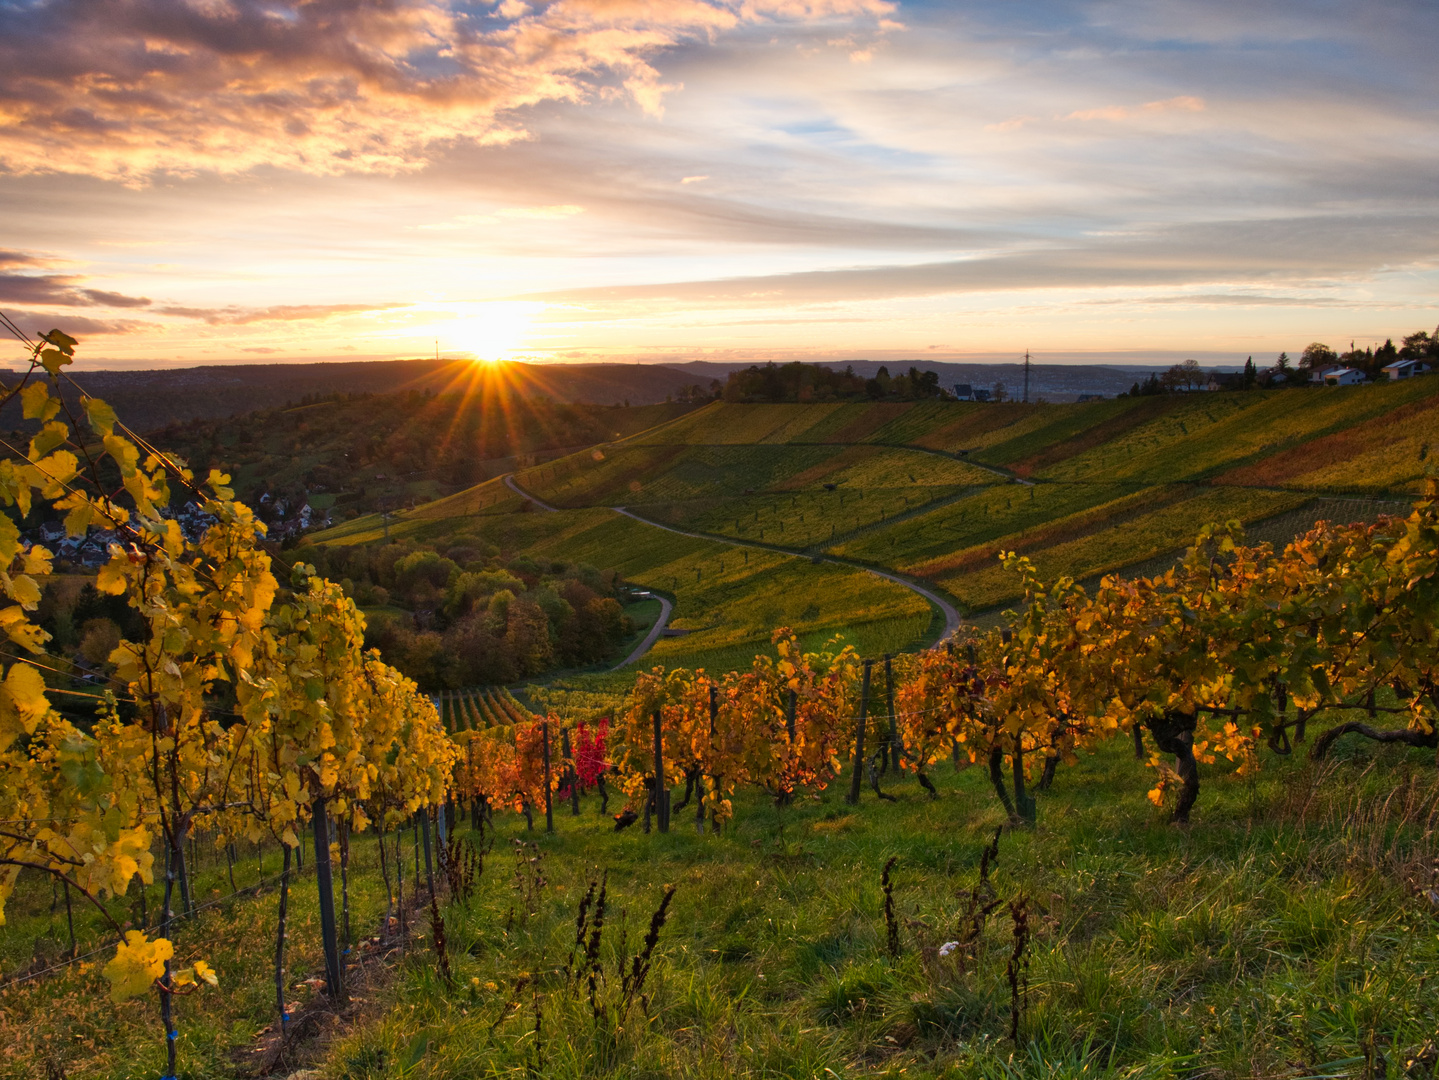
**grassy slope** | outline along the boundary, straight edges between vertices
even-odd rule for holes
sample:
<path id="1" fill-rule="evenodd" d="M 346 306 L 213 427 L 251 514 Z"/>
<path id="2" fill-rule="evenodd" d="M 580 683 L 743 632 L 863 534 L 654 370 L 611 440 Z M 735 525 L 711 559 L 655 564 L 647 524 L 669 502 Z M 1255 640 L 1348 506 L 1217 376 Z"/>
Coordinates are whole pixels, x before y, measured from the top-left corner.
<path id="1" fill-rule="evenodd" d="M 1000 819 L 979 769 L 939 776 L 942 798 L 931 804 L 910 781 L 893 786 L 903 801 L 846 809 L 835 790 L 780 812 L 746 795 L 731 833 L 701 839 L 681 825 L 668 837 L 615 834 L 602 819 L 559 816 L 560 835 L 544 839 L 549 884 L 534 917 L 505 918 L 518 904 L 506 859 L 491 862 L 473 908 L 448 914 L 460 986 L 478 989 L 441 994 L 424 952 L 400 961 L 397 981 L 376 987 L 373 1016 L 331 1048 L 327 1077 L 521 1075 L 534 1060 L 532 997 L 508 1011 L 504 992 L 525 971 L 545 995 L 545 1076 L 1172 1076 L 1337 1075 L 1362 1068 L 1366 1044 L 1400 1064 L 1439 1024 L 1420 979 L 1439 959 L 1421 892 L 1438 857 L 1428 825 L 1439 804 L 1429 753 L 1347 747 L 1333 769 L 1269 758 L 1257 781 L 1240 781 L 1206 765 L 1198 826 L 1180 833 L 1142 799 L 1150 778 L 1114 743 L 1061 773 L 1034 829 L 1005 836 L 996 885 L 1003 900 L 1025 893 L 1036 932 L 1029 970 L 1029 1006 L 1019 1048 L 1007 1040 L 1009 922 L 999 909 L 967 970 L 939 962 L 934 947 L 955 937 L 980 845 Z M 764 437 L 932 440 L 1035 477 L 1035 488 L 1002 485 L 845 545 L 847 553 L 927 569 L 983 604 L 1003 592 L 983 570 L 959 574 L 965 551 L 1043 535 L 1033 555 L 1048 572 L 1079 575 L 1183 539 L 1206 516 L 1264 517 L 1325 486 L 1403 492 L 1426 459 L 1436 413 L 1423 380 L 1395 387 L 1056 407 L 893 408 L 867 417 L 853 407 L 767 407 L 750 418 L 716 406 L 670 424 L 749 429 Z M 681 624 L 715 629 L 661 642 L 656 662 L 738 664 L 777 621 L 797 620 L 811 637 L 856 624 L 867 654 L 902 647 L 929 618 L 910 594 L 849 572 L 778 556 L 664 534 L 603 509 L 488 513 L 510 496 L 488 484 L 394 524 L 420 537 L 476 533 L 545 555 L 595 562 L 676 594 Z M 162 1048 L 153 1001 L 111 1006 L 94 962 L 0 990 L 0 1076 L 33 1076 L 51 1053 L 74 1075 L 131 1079 L 158 1074 Z M 558 989 L 577 896 L 596 865 L 608 867 L 631 950 L 663 882 L 680 885 L 651 992 L 652 1020 L 600 1041 L 587 1011 Z M 179 936 L 181 959 L 204 953 L 221 970 L 222 989 L 180 1005 L 184 1064 L 192 1076 L 231 1075 L 233 1051 L 269 1022 L 268 942 L 273 931 L 274 893 L 253 901 L 219 902 Z M 48 887 L 28 877 L 12 901 L 0 951 L 8 971 L 63 947 L 63 900 L 54 912 Z M 319 967 L 312 884 L 301 882 L 293 899 L 291 984 Z M 372 926 L 383 904 L 372 848 L 359 841 L 351 892 L 357 926 Z M 895 854 L 904 955 L 885 959 L 877 877 Z M 608 704 L 628 674 L 557 686 L 554 699 L 575 708 Z M 196 891 L 207 902 L 225 890 L 222 866 L 209 865 Z M 78 911 L 83 953 L 98 932 L 87 912 Z M 505 816 L 499 839 L 520 838 L 516 818 Z M 1342 459 L 1357 449 L 1366 473 Z"/>
<path id="2" fill-rule="evenodd" d="M 1062 406 L 921 403 L 707 406 L 630 437 L 519 472 L 520 483 L 553 504 L 578 508 L 623 505 L 675 527 L 839 556 L 928 577 L 976 612 L 1015 599 L 1015 581 L 995 567 L 998 551 L 1019 549 L 1046 572 L 1083 578 L 1151 560 L 1180 547 L 1208 520 L 1235 518 L 1249 524 L 1293 510 L 1323 492 L 1401 493 L 1414 490 L 1439 431 L 1436 387 L 1418 380 L 1401 384 L 1344 389 L 1123 399 Z M 469 533 L 513 549 L 583 561 L 676 594 L 678 626 L 712 630 L 659 645 L 656 659 L 736 657 L 766 636 L 765 618 L 795 623 L 809 636 L 833 631 L 845 621 L 829 611 L 834 597 L 855 596 L 848 624 L 859 640 L 903 644 L 904 633 L 923 634 L 923 610 L 908 610 L 899 590 L 834 568 L 768 561 L 782 557 L 752 553 L 753 567 L 721 543 L 683 539 L 595 510 L 534 514 L 497 480 L 391 519 L 391 535 L 433 540 Z M 369 517 L 332 531 L 325 539 L 362 543 L 382 536 L 382 522 Z M 1029 479 L 1030 485 L 1003 484 L 1004 473 Z"/>
<path id="3" fill-rule="evenodd" d="M 557 806 L 557 834 L 527 833 L 519 816 L 503 812 L 475 900 L 444 909 L 457 989 L 444 991 L 425 943 L 390 955 L 352 1022 L 334 1027 L 321 1076 L 351 1080 L 541 1075 L 553 1078 L 871 1076 L 1013 1078 L 1359 1075 L 1367 1043 L 1400 1065 L 1431 1037 L 1439 1018 L 1424 979 L 1439 959 L 1422 885 L 1439 853 L 1427 824 L 1439 801 L 1429 753 L 1347 746 L 1333 767 L 1271 758 L 1253 782 L 1207 766 L 1196 826 L 1177 831 L 1143 797 L 1151 779 L 1119 739 L 1060 771 L 1053 791 L 1040 795 L 1038 828 L 1005 831 L 993 882 L 999 903 L 967 965 L 939 959 L 936 946 L 960 937 L 980 850 L 1002 818 L 981 768 L 934 770 L 941 798 L 930 802 L 911 779 L 885 783 L 901 801 L 845 806 L 839 786 L 780 811 L 752 792 L 740 795 L 735 824 L 721 836 L 696 836 L 683 810 L 669 836 L 614 831 L 589 795 L 578 820 Z M 52 1053 L 71 1075 L 104 1080 L 149 1080 L 159 1073 L 163 1043 L 153 998 L 112 1006 L 97 963 L 0 990 L 0 1077 L 29 1080 Z M 178 934 L 178 956 L 211 958 L 222 985 L 179 1004 L 182 1070 L 191 1077 L 236 1075 L 235 1058 L 273 1018 L 268 968 L 277 896 L 269 889 L 257 899 L 222 900 Z M 621 934 L 633 954 L 664 885 L 678 887 L 647 992 L 649 1019 L 637 1007 L 620 1035 L 593 1021 L 583 989 L 567 991 L 563 974 L 579 898 L 601 867 L 610 873 L 603 953 L 610 973 Z M 1013 941 L 1007 902 L 1026 896 L 1030 922 L 1027 1004 L 1018 1047 L 1007 1040 L 1010 994 L 1004 972 Z M 48 921 L 49 888 L 25 879 L 0 946 L 12 971 Z M 313 880 L 304 876 L 292 891 L 290 985 L 319 970 Z M 384 899 L 372 840 L 355 838 L 351 884 L 354 926 L 361 936 L 375 927 Z M 537 841 L 545 880 L 532 916 L 516 886 L 510 840 Z M 886 956 L 879 871 L 892 855 L 902 954 Z M 222 865 L 206 861 L 200 896 L 225 890 Z M 536 1066 L 534 1008 L 539 1000 L 544 1066 Z M 242 886 L 256 877 L 249 849 L 238 872 Z M 531 978 L 515 1009 L 510 992 L 524 972 Z M 415 865 L 406 841 L 407 885 Z"/>

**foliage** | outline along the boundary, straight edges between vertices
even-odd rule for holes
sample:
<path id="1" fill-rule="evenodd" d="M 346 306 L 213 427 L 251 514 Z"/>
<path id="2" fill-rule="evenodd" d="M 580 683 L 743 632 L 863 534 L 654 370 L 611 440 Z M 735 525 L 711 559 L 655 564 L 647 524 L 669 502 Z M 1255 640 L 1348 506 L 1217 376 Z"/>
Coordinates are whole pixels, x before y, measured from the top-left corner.
<path id="1" fill-rule="evenodd" d="M 73 536 L 100 525 L 117 537 L 95 581 L 98 592 L 124 598 L 137 616 L 109 656 L 115 690 L 107 696 L 91 732 L 83 732 L 50 708 L 40 663 L 12 657 L 0 686 L 0 808 L 8 822 L 0 847 L 0 905 L 24 868 L 47 873 L 89 901 L 117 928 L 102 900 L 154 879 L 152 845 L 157 831 L 167 850 L 166 886 L 157 939 L 131 929 L 106 970 L 116 1002 L 156 987 L 167 1037 L 170 1074 L 176 1070 L 172 999 L 218 979 L 204 959 L 178 971 L 171 964 L 172 887 L 178 883 L 186 911 L 195 907 L 185 863 L 188 838 L 201 819 L 226 839 L 272 832 L 293 848 L 296 827 L 311 805 L 328 801 L 355 828 L 365 828 L 363 804 L 384 789 L 409 809 L 441 801 L 447 791 L 454 753 L 432 704 L 407 680 L 362 650 L 363 618 L 342 590 L 298 564 L 283 598 L 259 522 L 228 488 L 228 477 L 212 470 L 201 495 L 189 470 L 124 429 L 104 402 L 82 396 L 87 435 L 52 388 L 73 356 L 76 341 L 54 330 L 32 349 L 31 369 L 7 394 L 21 397 L 26 416 L 41 425 L 26 454 L 0 462 L 0 497 L 24 516 L 37 496 L 62 514 Z M 49 635 L 31 620 L 52 558 L 40 545 L 22 546 L 12 520 L 0 517 L 0 555 L 9 569 L 1 583 L 12 605 L 0 613 L 11 643 L 33 656 L 44 656 Z M 173 485 L 199 497 L 212 524 L 194 541 L 164 511 Z"/>

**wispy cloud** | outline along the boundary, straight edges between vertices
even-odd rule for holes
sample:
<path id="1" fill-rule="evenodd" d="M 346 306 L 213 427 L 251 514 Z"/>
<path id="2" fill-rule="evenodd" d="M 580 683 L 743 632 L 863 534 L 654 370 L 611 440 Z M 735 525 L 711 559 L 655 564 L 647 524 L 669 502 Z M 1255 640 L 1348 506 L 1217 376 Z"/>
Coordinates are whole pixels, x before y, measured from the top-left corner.
<path id="1" fill-rule="evenodd" d="M 158 314 L 198 320 L 210 325 L 241 326 L 267 322 L 321 321 L 341 316 L 386 312 L 410 306 L 400 303 L 381 304 L 327 304 L 281 305 L 263 308 L 220 307 L 210 308 L 173 305 L 155 309 Z"/>
<path id="2" fill-rule="evenodd" d="M 1376 0 L 1361 7 L 1308 0 L 903 0 L 613 0 L 0 0 L 7 35 L 0 43 L 0 299 L 54 325 L 84 319 L 133 357 L 208 358 L 401 353 L 467 347 L 495 319 L 436 314 L 523 296 L 549 303 L 516 335 L 538 352 L 671 357 L 707 350 L 801 356 L 951 347 L 994 351 L 1162 348 L 1256 353 L 1434 325 L 1439 252 L 1439 85 L 1430 53 L 1439 35 L 1439 7 L 1430 0 Z"/>
<path id="3" fill-rule="evenodd" d="M 98 307 L 140 308 L 149 306 L 153 301 L 143 297 L 134 297 L 111 291 L 84 287 L 82 278 L 72 275 L 35 274 L 0 272 L 0 303 L 13 303 L 67 307 Z"/>
<path id="4" fill-rule="evenodd" d="M 1109 106 L 1072 112 L 1061 119 L 1074 121 L 1119 121 L 1171 112 L 1202 112 L 1207 107 L 1204 99 L 1190 95 L 1182 95 L 1158 101 L 1152 101 L 1139 106 Z"/>
<path id="5" fill-rule="evenodd" d="M 1433 266 L 1439 245 L 1439 221 L 1412 215 L 1372 216 L 1342 228 L 1335 223 L 1313 218 L 1263 223 L 1235 221 L 1171 227 L 1131 236 L 1102 237 L 960 260 L 569 290 L 514 298 L 586 305 L 667 304 L 698 307 L 747 305 L 758 308 L 951 294 L 1185 285 L 1217 281 L 1325 282 L 1370 272 L 1378 258 L 1415 266 Z M 1195 304 L 1239 303 L 1242 294 L 1203 293 L 1192 298 Z M 1159 302 L 1177 302 L 1172 295 Z"/>
<path id="6" fill-rule="evenodd" d="M 457 0 L 205 0 L 42 0 L 5 6 L 6 31 L 0 45 L 0 162 L 11 173 L 67 171 L 136 182 L 156 173 L 239 172 L 262 164 L 322 175 L 413 170 L 424 166 L 438 149 L 458 141 L 499 145 L 528 135 L 515 110 L 542 102 L 579 102 L 603 95 L 620 95 L 652 114 L 660 111 L 665 93 L 676 88 L 650 62 L 659 51 L 745 24 L 838 18 L 878 20 L 894 9 L 887 0 L 570 0 L 531 4 L 510 0 L 491 13 Z"/>
<path id="7" fill-rule="evenodd" d="M 584 212 L 585 207 L 574 204 L 558 204 L 556 205 L 500 208 L 490 213 L 460 215 L 445 221 L 422 224 L 416 227 L 421 230 L 442 231 L 473 228 L 484 225 L 492 225 L 506 220 L 519 221 L 547 221 L 563 220 Z"/>
<path id="8" fill-rule="evenodd" d="M 11 307 L 6 309 L 6 314 L 23 331 L 37 336 L 57 327 L 75 336 L 126 336 L 156 331 L 157 326 L 154 322 L 125 319 L 99 318 L 70 311 L 59 314 L 54 312 Z"/>

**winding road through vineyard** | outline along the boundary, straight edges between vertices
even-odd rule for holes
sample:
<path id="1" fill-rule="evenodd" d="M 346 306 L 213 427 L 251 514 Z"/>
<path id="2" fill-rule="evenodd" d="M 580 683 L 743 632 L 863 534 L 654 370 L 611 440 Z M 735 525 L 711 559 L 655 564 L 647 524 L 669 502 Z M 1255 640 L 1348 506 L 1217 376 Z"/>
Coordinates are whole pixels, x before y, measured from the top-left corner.
<path id="1" fill-rule="evenodd" d="M 684 530 L 645 518 L 623 506 L 615 506 L 608 509 L 639 523 L 684 537 L 723 543 L 735 548 L 769 551 L 860 570 L 895 583 L 916 593 L 940 611 L 945 621 L 944 629 L 935 646 L 950 638 L 961 626 L 961 617 L 955 606 L 936 592 L 900 575 L 872 567 L 856 561 L 830 555 L 810 555 L 780 545 L 741 541 L 719 534 Z M 659 622 L 639 648 L 620 667 L 633 663 L 653 645 L 669 616 L 671 607 L 668 602 Z M 520 486 L 512 474 L 507 474 L 503 480 L 510 489 L 546 512 L 558 512 L 558 508 L 550 505 Z"/>

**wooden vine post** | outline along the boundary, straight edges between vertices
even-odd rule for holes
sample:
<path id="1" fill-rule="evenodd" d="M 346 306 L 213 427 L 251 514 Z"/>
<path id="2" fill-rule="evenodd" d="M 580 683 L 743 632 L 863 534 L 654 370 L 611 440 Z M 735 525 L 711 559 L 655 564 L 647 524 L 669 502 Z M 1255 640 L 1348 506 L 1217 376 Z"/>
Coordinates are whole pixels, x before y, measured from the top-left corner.
<path id="1" fill-rule="evenodd" d="M 554 834 L 552 789 L 551 788 L 551 764 L 549 722 L 547 718 L 541 721 L 542 737 L 542 753 L 544 773 L 544 792 L 546 823 L 546 832 Z"/>
<path id="2" fill-rule="evenodd" d="M 856 722 L 856 730 L 850 789 L 847 798 L 848 804 L 855 805 L 859 803 L 864 764 L 864 744 L 870 682 L 873 660 L 863 660 L 859 715 Z"/>
<path id="3" fill-rule="evenodd" d="M 664 777 L 662 726 L 662 711 L 656 708 L 653 715 L 654 747 L 654 782 L 653 793 L 659 833 L 669 832 L 668 807 L 668 786 Z"/>
<path id="4" fill-rule="evenodd" d="M 312 822 L 314 842 L 316 880 L 319 897 L 322 936 L 328 996 L 335 1002 L 343 999 L 343 990 L 330 855 L 330 834 L 326 802 L 323 796 L 317 796 L 312 803 Z"/>
<path id="5" fill-rule="evenodd" d="M 431 833 L 428 806 L 417 811 L 423 842 L 425 870 L 428 890 L 432 900 L 435 895 L 435 888 Z"/>
<path id="6" fill-rule="evenodd" d="M 888 743 L 886 756 L 898 771 L 903 748 L 896 719 L 894 699 L 894 685 L 892 664 L 893 654 L 887 654 L 884 659 L 888 721 Z"/>
<path id="7" fill-rule="evenodd" d="M 718 706 L 718 687 L 712 681 L 708 688 L 709 722 L 709 747 L 712 755 L 717 728 Z M 697 829 L 702 835 L 704 831 L 704 791 L 701 783 L 697 811 Z M 711 777 L 714 794 L 712 811 L 717 811 L 721 804 L 719 793 L 719 775 L 711 773 Z M 714 831 L 718 831 L 716 818 L 716 827 Z"/>
<path id="8" fill-rule="evenodd" d="M 561 732 L 562 736 L 562 753 L 567 763 L 566 768 L 567 782 L 569 786 L 572 816 L 578 816 L 580 812 L 578 775 L 574 765 L 571 742 L 570 731 L 568 727 L 564 727 Z"/>

